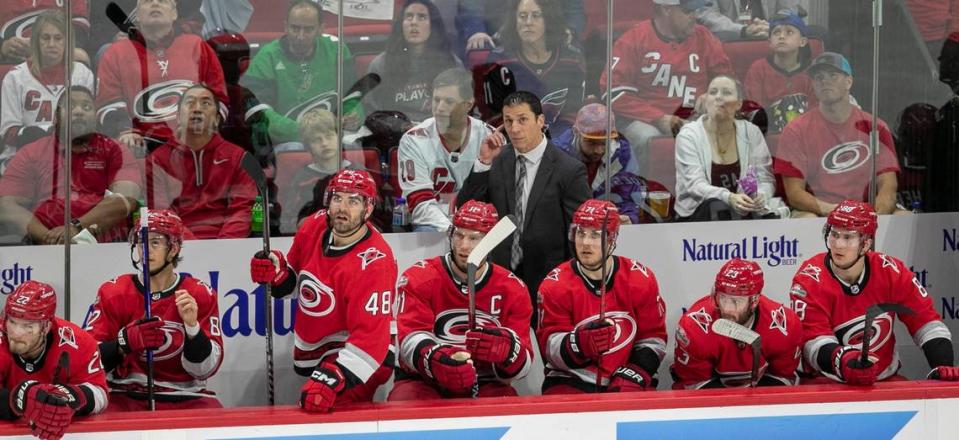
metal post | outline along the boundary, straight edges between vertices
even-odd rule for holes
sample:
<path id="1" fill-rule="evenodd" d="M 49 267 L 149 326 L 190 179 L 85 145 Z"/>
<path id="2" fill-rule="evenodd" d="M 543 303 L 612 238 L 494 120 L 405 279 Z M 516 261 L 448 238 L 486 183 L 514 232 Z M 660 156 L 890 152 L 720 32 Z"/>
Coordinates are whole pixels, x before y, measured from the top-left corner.
<path id="1" fill-rule="evenodd" d="M 607 0 L 607 17 L 606 22 L 607 26 L 606 45 L 606 75 L 607 81 L 605 93 L 605 105 L 607 110 L 606 133 L 605 175 L 604 190 L 604 197 L 608 202 L 611 198 L 610 177 L 610 162 L 613 151 L 611 151 L 612 144 L 611 135 L 613 129 L 612 124 L 611 90 L 612 78 L 612 59 L 613 35 L 613 10 L 614 0 Z"/>
<path id="2" fill-rule="evenodd" d="M 342 158 L 343 152 L 342 140 L 343 136 L 343 77 L 344 53 L 345 45 L 343 37 L 343 26 L 344 0 L 338 0 L 337 5 L 337 46 L 336 103 L 337 109 L 336 128 L 337 143 L 336 141 L 337 151 L 337 157 Z M 338 161 L 338 170 L 342 161 Z"/>
<path id="3" fill-rule="evenodd" d="M 872 72 L 873 78 L 871 94 L 871 120 L 870 141 L 871 163 L 871 171 L 869 183 L 869 201 L 874 207 L 876 203 L 877 187 L 876 176 L 878 155 L 880 155 L 878 125 L 879 56 L 880 38 L 880 30 L 882 26 L 882 0 L 873 0 L 873 55 Z"/>
<path id="4" fill-rule="evenodd" d="M 64 319 L 71 320 L 71 242 L 69 234 L 70 221 L 72 217 L 71 207 L 72 161 L 72 127 L 70 115 L 71 103 L 71 95 L 69 91 L 72 84 L 72 71 L 74 55 L 73 50 L 75 43 L 72 25 L 72 6 L 73 0 L 65 0 L 64 5 L 64 19 L 67 31 L 65 37 L 65 61 L 64 96 L 63 105 L 65 110 L 65 117 L 61 118 L 62 132 L 58 133 L 61 144 L 65 143 L 64 150 L 65 161 L 64 170 L 60 175 L 65 179 L 64 225 L 66 230 L 64 248 L 64 293 L 63 297 L 64 311 Z"/>

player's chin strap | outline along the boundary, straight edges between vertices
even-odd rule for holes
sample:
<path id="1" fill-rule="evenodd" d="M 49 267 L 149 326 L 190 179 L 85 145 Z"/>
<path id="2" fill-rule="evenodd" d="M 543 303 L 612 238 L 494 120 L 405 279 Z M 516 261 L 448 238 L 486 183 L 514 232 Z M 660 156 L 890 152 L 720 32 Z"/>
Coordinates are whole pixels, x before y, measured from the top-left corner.
<path id="1" fill-rule="evenodd" d="M 601 270 L 602 266 L 606 261 L 602 261 L 594 266 L 589 266 L 583 263 L 583 261 L 579 258 L 578 253 L 575 256 L 575 258 L 580 267 L 591 272 Z M 605 253 L 607 262 L 613 256 L 613 252 L 616 247 L 615 239 L 612 239 L 610 245 L 610 249 Z"/>
<path id="2" fill-rule="evenodd" d="M 130 252 L 131 264 L 136 270 L 140 270 L 140 265 L 134 257 L 136 248 L 136 244 L 132 244 Z M 174 259 L 165 259 L 164 263 L 161 267 L 154 271 L 150 271 L 150 275 L 156 275 L 163 271 L 166 267 L 170 265 L 177 257 L 172 258 Z"/>

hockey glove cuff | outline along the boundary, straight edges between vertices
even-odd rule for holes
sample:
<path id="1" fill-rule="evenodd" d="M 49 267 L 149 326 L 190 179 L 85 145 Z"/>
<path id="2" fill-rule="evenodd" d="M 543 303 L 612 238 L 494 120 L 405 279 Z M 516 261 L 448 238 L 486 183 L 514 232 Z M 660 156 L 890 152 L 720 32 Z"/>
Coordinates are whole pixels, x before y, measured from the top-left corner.
<path id="1" fill-rule="evenodd" d="M 301 388 L 301 394 L 299 402 L 299 406 L 308 412 L 327 412 L 331 410 L 338 393 L 344 389 L 346 385 L 346 378 L 338 366 L 334 363 L 325 363 L 316 368 L 310 377 Z"/>
<path id="2" fill-rule="evenodd" d="M 648 387 L 652 384 L 652 379 L 648 372 L 642 368 L 634 364 L 629 363 L 616 369 L 611 378 L 608 390 L 612 392 L 627 392 L 646 391 Z"/>
<path id="3" fill-rule="evenodd" d="M 120 348 L 123 353 L 138 353 L 147 350 L 152 350 L 157 349 L 162 346 L 165 341 L 166 336 L 162 329 L 164 324 L 163 320 L 156 316 L 149 319 L 141 319 L 127 325 L 119 331 L 117 341 Z"/>
<path id="4" fill-rule="evenodd" d="M 283 254 L 280 251 L 274 250 L 268 254 L 263 251 L 257 252 L 251 260 L 250 272 L 252 281 L 256 283 L 263 284 L 269 283 L 274 286 L 281 285 L 289 275 L 288 265 Z"/>
<path id="5" fill-rule="evenodd" d="M 865 386 L 871 385 L 876 381 L 878 369 L 874 362 L 868 362 L 864 365 L 861 361 L 861 350 L 852 347 L 844 346 L 840 346 L 835 349 L 832 354 L 834 370 L 839 379 L 847 384 Z"/>

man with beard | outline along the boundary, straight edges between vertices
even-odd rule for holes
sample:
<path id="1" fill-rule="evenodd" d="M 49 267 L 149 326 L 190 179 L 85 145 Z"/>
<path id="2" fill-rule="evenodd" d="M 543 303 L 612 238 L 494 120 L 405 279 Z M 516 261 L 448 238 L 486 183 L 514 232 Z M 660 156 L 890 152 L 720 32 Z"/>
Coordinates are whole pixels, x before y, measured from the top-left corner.
<path id="1" fill-rule="evenodd" d="M 147 207 L 170 208 L 180 217 L 193 236 L 200 239 L 217 238 L 242 238 L 250 236 L 251 211 L 257 192 L 254 182 L 241 165 L 244 149 L 225 141 L 217 132 L 222 119 L 217 111 L 219 104 L 216 94 L 204 84 L 196 84 L 186 90 L 180 100 L 178 112 L 179 127 L 176 139 L 166 143 L 147 157 L 146 165 L 147 187 Z"/>
<path id="2" fill-rule="evenodd" d="M 610 202 L 590 198 L 575 211 L 569 233 L 575 248 L 575 258 L 559 265 L 548 274 L 539 289 L 540 326 L 537 336 L 546 366 L 546 378 L 543 384 L 543 394 L 646 391 L 655 389 L 657 381 L 654 377 L 665 354 L 666 346 L 665 306 L 652 270 L 635 260 L 613 255 L 620 222 L 618 209 Z M 606 250 L 602 247 L 603 234 L 606 239 Z"/>
<path id="3" fill-rule="evenodd" d="M 753 361 L 753 349 L 743 343 L 713 332 L 711 323 L 720 318 L 732 321 L 758 333 L 761 338 L 761 355 L 756 376 L 757 386 L 796 385 L 798 381 L 796 370 L 800 361 L 800 346 L 802 339 L 802 326 L 793 311 L 761 294 L 764 283 L 762 270 L 757 263 L 737 258 L 727 261 L 717 273 L 712 293 L 696 301 L 680 319 L 676 334 L 675 362 L 671 369 L 675 380 L 673 389 L 694 389 L 750 386 Z"/>
<path id="4" fill-rule="evenodd" d="M 801 370 L 803 383 L 846 383 L 854 385 L 869 385 L 881 380 L 904 380 L 897 373 L 900 367 L 900 359 L 893 330 L 897 317 L 902 320 L 917 345 L 922 349 L 930 369 L 927 378 L 959 382 L 959 367 L 955 367 L 951 333 L 934 307 L 928 291 L 918 281 L 911 270 L 899 259 L 872 250 L 878 225 L 876 212 L 867 203 L 847 200 L 838 204 L 828 216 L 822 233 L 828 251 L 820 253 L 802 263 L 794 278 L 790 293 L 792 308 L 803 324 L 803 346 Z M 908 307 L 912 313 L 884 312 L 876 317 L 869 332 L 864 331 L 866 310 L 870 305 L 892 303 Z M 870 337 L 868 360 L 862 363 L 862 342 L 865 337 Z"/>
<path id="5" fill-rule="evenodd" d="M 397 266 L 391 249 L 380 233 L 368 224 L 376 195 L 376 183 L 367 171 L 346 169 L 339 172 L 327 186 L 328 209 L 319 211 L 305 219 L 296 234 L 287 256 L 277 249 L 268 254 L 260 251 L 251 259 L 251 279 L 257 283 L 271 283 L 273 297 L 283 297 L 295 292 L 299 303 L 294 316 L 294 372 L 309 377 L 301 389 L 299 404 L 307 412 L 326 412 L 343 404 L 371 401 L 376 389 L 391 377 L 395 353 L 390 341 L 391 304 L 397 276 Z"/>
<path id="6" fill-rule="evenodd" d="M 97 340 L 111 390 L 111 411 L 141 411 L 148 408 L 146 350 L 153 350 L 153 369 L 156 386 L 155 397 L 157 410 L 174 409 L 217 408 L 223 407 L 211 391 L 206 388 L 206 381 L 219 369 L 224 354 L 217 294 L 210 286 L 188 275 L 175 272 L 175 268 L 182 259 L 180 255 L 185 229 L 180 217 L 168 210 L 150 210 L 148 214 L 148 231 L 149 261 L 144 262 L 139 230 L 132 230 L 129 238 L 131 258 L 137 270 L 143 263 L 149 266 L 152 318 L 144 319 L 144 288 L 140 272 L 120 276 L 102 284 L 86 319 L 85 328 Z"/>
<path id="7" fill-rule="evenodd" d="M 71 322 L 56 317 L 56 293 L 50 285 L 30 279 L 19 286 L 6 299 L 0 336 L 0 419 L 11 420 L 19 419 L 30 427 L 34 435 L 42 439 L 61 439 L 73 417 L 101 413 L 107 406 L 107 387 L 95 339 Z"/>
<path id="8" fill-rule="evenodd" d="M 398 149 L 399 183 L 412 215 L 412 224 L 415 231 L 445 231 L 450 227 L 449 206 L 469 174 L 483 141 L 492 131 L 485 123 L 468 115 L 474 104 L 472 79 L 469 72 L 461 68 L 452 68 L 438 74 L 432 85 L 432 116 L 405 133 L 400 141 Z"/>
<path id="9" fill-rule="evenodd" d="M 528 323 L 533 312 L 526 287 L 511 271 L 485 260 L 477 270 L 475 283 L 476 329 L 469 329 L 468 312 L 467 258 L 474 248 L 497 222 L 499 216 L 491 204 L 471 200 L 459 208 L 453 217 L 453 225 L 449 232 L 450 250 L 447 254 L 418 262 L 405 271 L 398 285 L 399 291 L 396 303 L 401 369 L 398 373 L 389 400 L 420 400 L 468 396 L 475 392 L 476 396 L 513 396 L 517 393 L 509 384 L 526 376 L 532 360 Z"/>
<path id="10" fill-rule="evenodd" d="M 85 229 L 101 242 L 122 240 L 127 232 L 126 220 L 136 205 L 140 192 L 140 174 L 130 152 L 111 139 L 96 132 L 96 108 L 91 90 L 80 86 L 72 86 L 68 92 L 71 98 L 71 109 L 66 109 L 63 104 L 67 92 L 63 93 L 58 101 L 54 134 L 24 146 L 11 161 L 6 172 L 0 180 L 0 220 L 12 225 L 20 232 L 26 234 L 27 241 L 37 244 L 58 244 L 70 239 Z M 60 143 L 61 128 L 68 117 L 71 122 L 72 140 L 70 144 L 72 155 L 71 213 L 73 217 L 67 224 L 63 225 L 65 202 L 65 146 Z"/>

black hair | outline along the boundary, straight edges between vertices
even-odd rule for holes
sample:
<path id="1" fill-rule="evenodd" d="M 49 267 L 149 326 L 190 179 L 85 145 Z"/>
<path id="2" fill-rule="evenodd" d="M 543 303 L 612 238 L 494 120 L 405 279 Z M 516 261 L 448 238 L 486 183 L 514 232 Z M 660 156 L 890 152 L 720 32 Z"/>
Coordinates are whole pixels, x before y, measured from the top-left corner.
<path id="1" fill-rule="evenodd" d="M 524 103 L 528 105 L 535 116 L 539 116 L 543 114 L 542 104 L 539 98 L 534 93 L 527 91 L 517 91 L 510 94 L 504 99 L 503 104 L 504 108 L 524 104 Z"/>
<path id="2" fill-rule="evenodd" d="M 556 0 L 533 0 L 542 10 L 545 29 L 546 50 L 556 50 L 566 45 L 566 24 L 562 4 Z M 518 34 L 517 25 L 517 11 L 522 0 L 512 0 L 504 14 L 500 34 L 504 48 L 508 51 L 519 56 L 522 43 Z"/>
<path id="3" fill-rule="evenodd" d="M 385 82 L 404 82 L 409 76 L 409 66 L 413 62 L 432 67 L 426 78 L 430 81 L 441 71 L 456 65 L 456 61 L 453 55 L 441 14 L 437 7 L 429 0 L 406 0 L 403 5 L 396 13 L 393 21 L 391 33 L 385 51 Z M 430 35 L 425 43 L 423 55 L 414 58 L 409 52 L 409 48 L 403 34 L 403 23 L 406 10 L 413 4 L 420 4 L 426 7 L 430 16 Z"/>

